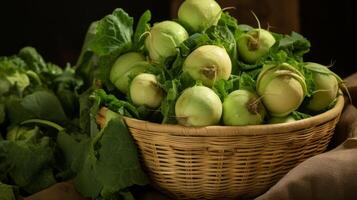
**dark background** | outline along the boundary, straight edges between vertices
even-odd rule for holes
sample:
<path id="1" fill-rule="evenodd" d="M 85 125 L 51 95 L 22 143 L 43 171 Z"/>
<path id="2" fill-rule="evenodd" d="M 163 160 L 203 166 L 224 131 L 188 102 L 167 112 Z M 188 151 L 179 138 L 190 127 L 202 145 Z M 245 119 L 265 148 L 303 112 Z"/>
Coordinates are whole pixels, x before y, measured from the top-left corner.
<path id="1" fill-rule="evenodd" d="M 159 21 L 171 18 L 171 1 L 167 0 L 154 1 L 134 0 L 125 1 L 115 0 L 108 0 L 102 1 L 96 0 L 67 0 L 55 1 L 33 0 L 18 0 L 6 1 L 2 0 L 0 3 L 0 55 L 10 55 L 15 54 L 24 46 L 30 45 L 35 47 L 47 60 L 60 65 L 64 65 L 68 62 L 75 64 L 77 58 L 87 29 L 91 22 L 97 20 L 110 13 L 116 8 L 121 7 L 137 20 L 146 9 L 151 9 L 153 17 L 152 22 Z M 357 44 L 354 30 L 357 25 L 357 17 L 354 11 L 357 7 L 352 4 L 352 0 L 327 1 L 321 0 L 300 0 L 299 16 L 300 26 L 300 32 L 311 41 L 312 45 L 311 51 L 307 55 L 305 60 L 318 62 L 327 65 L 334 63 L 336 64 L 331 69 L 341 76 L 344 77 L 357 71 L 357 52 L 356 50 Z M 244 19 L 239 19 L 239 23 L 244 23 Z"/>

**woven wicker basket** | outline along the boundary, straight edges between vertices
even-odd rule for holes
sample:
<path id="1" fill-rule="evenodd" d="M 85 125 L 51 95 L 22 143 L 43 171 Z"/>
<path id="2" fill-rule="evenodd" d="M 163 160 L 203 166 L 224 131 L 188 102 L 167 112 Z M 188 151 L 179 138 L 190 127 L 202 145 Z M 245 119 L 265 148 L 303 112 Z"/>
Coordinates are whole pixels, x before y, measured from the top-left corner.
<path id="1" fill-rule="evenodd" d="M 306 159 L 310 157 L 325 151 L 340 115 L 345 101 L 341 95 L 334 108 L 322 114 L 306 119 L 290 123 L 269 125 L 241 126 L 213 126 L 197 128 L 185 127 L 177 125 L 162 125 L 129 118 L 124 119 L 138 147 L 142 163 L 149 175 L 153 186 L 177 199 L 222 199 L 254 197 L 265 192 L 292 168 Z"/>

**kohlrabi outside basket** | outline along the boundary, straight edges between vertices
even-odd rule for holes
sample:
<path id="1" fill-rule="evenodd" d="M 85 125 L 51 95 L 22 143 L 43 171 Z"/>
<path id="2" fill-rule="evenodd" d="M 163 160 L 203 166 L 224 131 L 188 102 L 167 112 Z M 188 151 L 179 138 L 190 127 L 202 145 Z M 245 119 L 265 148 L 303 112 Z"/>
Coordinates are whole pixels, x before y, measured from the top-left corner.
<path id="1" fill-rule="evenodd" d="M 176 125 L 162 125 L 129 118 L 124 119 L 137 145 L 143 166 L 150 178 L 153 186 L 177 199 L 223 199 L 258 196 L 266 191 L 291 169 L 303 161 L 310 157 L 324 152 L 329 142 L 344 105 L 344 98 L 340 96 L 335 106 L 326 112 L 310 118 L 289 123 L 268 125 L 240 126 L 214 126 L 195 128 Z"/>

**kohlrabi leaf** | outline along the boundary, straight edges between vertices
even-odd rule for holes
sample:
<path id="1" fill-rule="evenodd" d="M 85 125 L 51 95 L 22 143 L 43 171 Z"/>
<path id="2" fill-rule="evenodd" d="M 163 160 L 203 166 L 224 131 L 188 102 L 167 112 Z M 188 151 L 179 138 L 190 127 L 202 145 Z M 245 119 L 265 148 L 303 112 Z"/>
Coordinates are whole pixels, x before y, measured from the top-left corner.
<path id="1" fill-rule="evenodd" d="M 98 176 L 98 180 L 103 184 L 102 194 L 110 193 L 114 193 L 121 189 L 126 188 L 135 184 L 140 185 L 144 185 L 148 183 L 148 179 L 142 170 L 138 158 L 137 149 L 129 132 L 122 119 L 112 119 L 103 130 L 101 138 L 97 141 L 97 145 L 101 147 L 97 152 L 99 156 L 96 168 Z M 111 148 L 115 146 L 117 148 Z"/>
<path id="2" fill-rule="evenodd" d="M 133 38 L 133 49 L 136 50 L 140 50 L 144 46 L 144 42 L 146 38 L 147 37 L 146 32 L 150 30 L 150 25 L 149 23 L 151 19 L 151 14 L 150 10 L 148 10 L 143 13 L 138 22 L 136 28 Z"/>
<path id="3" fill-rule="evenodd" d="M 227 80 L 222 79 L 218 81 L 216 81 L 212 88 L 220 98 L 223 101 L 228 95 L 228 94 L 235 90 L 238 90 L 239 88 L 239 77 L 235 75 L 231 75 L 231 77 Z"/>
<path id="4" fill-rule="evenodd" d="M 213 26 L 206 31 L 211 40 L 213 44 L 224 47 L 229 55 L 232 65 L 232 74 L 238 75 L 238 69 L 237 62 L 238 58 L 237 51 L 237 45 L 234 34 L 227 25 L 216 25 L 218 26 Z"/>
<path id="5" fill-rule="evenodd" d="M 100 133 L 94 137 L 84 150 L 84 159 L 75 181 L 76 188 L 86 197 L 90 197 L 95 199 L 109 197 L 130 186 L 135 185 L 143 185 L 148 183 L 148 179 L 142 170 L 138 159 L 137 150 L 129 132 L 122 119 L 112 119 L 104 129 L 102 129 Z"/>
<path id="6" fill-rule="evenodd" d="M 97 62 L 98 58 L 97 57 L 94 53 L 89 47 L 89 45 L 93 39 L 96 35 L 96 32 L 98 23 L 97 21 L 91 23 L 87 31 L 82 47 L 81 52 L 77 60 L 75 68 L 77 74 L 82 77 L 83 80 L 86 87 L 86 88 L 90 87 L 94 80 L 95 75 L 96 73 L 94 72 L 98 71 L 97 66 Z"/>
<path id="7" fill-rule="evenodd" d="M 111 110 L 118 113 L 123 116 L 125 116 L 139 118 L 139 114 L 136 108 L 131 104 L 129 102 L 117 99 L 114 95 L 106 94 L 105 90 L 100 89 L 99 90 L 95 90 L 93 94 L 89 97 L 92 98 L 96 103 L 94 104 L 99 105 L 105 106 L 107 107 Z"/>
<path id="8" fill-rule="evenodd" d="M 47 66 L 44 60 L 41 55 L 37 52 L 35 48 L 31 47 L 23 47 L 19 52 L 19 54 L 18 54 L 21 59 L 24 60 L 30 70 L 32 70 L 37 73 L 42 73 L 40 72 L 48 71 Z"/>
<path id="9" fill-rule="evenodd" d="M 293 111 L 291 114 L 291 115 L 295 120 L 299 120 L 304 119 L 311 117 L 311 115 L 304 113 L 296 111 Z"/>
<path id="10" fill-rule="evenodd" d="M 179 46 L 180 52 L 183 57 L 187 57 L 191 52 L 200 46 L 207 44 L 211 44 L 211 41 L 207 34 L 197 33 L 196 33 L 192 35 L 187 39 Z"/>
<path id="11" fill-rule="evenodd" d="M 21 128 L 17 130 L 24 133 L 16 133 L 23 136 L 13 140 L 5 140 L 0 142 L 0 159 L 5 158 L 2 162 L 8 163 L 10 167 L 7 172 L 8 175 L 15 184 L 30 193 L 33 193 L 43 189 L 55 183 L 54 176 L 51 169 L 54 156 L 54 148 L 50 142 L 49 137 L 43 136 L 38 128 L 34 132 L 33 129 Z M 32 138 L 25 138 L 29 136 Z M 6 156 L 3 157 L 4 152 Z M 46 172 L 45 170 L 50 170 Z"/>
<path id="12" fill-rule="evenodd" d="M 72 67 L 67 67 L 63 72 L 63 73 L 54 79 L 53 82 L 54 87 L 53 89 L 61 103 L 62 106 L 66 114 L 67 117 L 68 115 L 71 119 L 72 118 L 78 117 L 79 104 L 78 95 L 80 87 L 83 85 L 83 81 L 77 77 L 76 76 L 75 71 Z"/>
<path id="13" fill-rule="evenodd" d="M 31 76 L 39 85 L 42 82 L 46 83 L 47 87 L 51 87 L 52 82 L 54 78 L 62 74 L 63 70 L 58 66 L 52 63 L 46 63 L 43 58 L 37 51 L 35 48 L 31 47 L 25 47 L 20 50 L 18 56 L 22 59 L 23 59 L 26 64 L 26 69 L 31 71 L 35 73 L 28 73 L 29 77 L 31 74 Z"/>
<path id="14" fill-rule="evenodd" d="M 251 91 L 255 91 L 256 89 L 256 81 L 254 77 L 253 77 L 249 74 L 245 72 L 244 72 L 240 75 L 239 80 L 239 89 L 247 90 Z"/>
<path id="15" fill-rule="evenodd" d="M 298 33 L 294 32 L 292 32 L 291 35 L 286 35 L 278 42 L 279 46 L 279 48 L 289 52 L 289 55 L 295 58 L 295 59 L 302 60 L 302 57 L 305 53 L 309 52 L 311 44 L 310 43 L 308 40 Z"/>
<path id="16" fill-rule="evenodd" d="M 238 31 L 239 28 L 237 19 L 233 17 L 227 12 L 222 12 L 221 17 L 218 22 L 218 25 L 222 26 L 226 26 L 231 30 L 234 35 L 236 31 Z"/>
<path id="17" fill-rule="evenodd" d="M 0 182 L 0 200 L 16 200 L 21 199 L 19 193 L 18 188 L 15 186 L 5 184 Z"/>
<path id="18" fill-rule="evenodd" d="M 238 27 L 238 31 L 242 33 L 248 32 L 254 29 L 253 27 L 246 24 L 239 24 Z"/>
<path id="19" fill-rule="evenodd" d="M 315 82 L 314 80 L 312 71 L 309 70 L 305 68 L 301 68 L 301 70 L 300 70 L 303 74 L 304 76 L 307 89 L 307 91 L 306 95 L 308 98 L 311 97 L 316 89 Z"/>
<path id="20" fill-rule="evenodd" d="M 28 111 L 33 114 L 38 118 L 47 120 L 59 123 L 64 123 L 67 119 L 67 118 L 60 102 L 56 96 L 53 92 L 44 90 L 40 90 L 42 91 L 37 91 L 31 94 L 26 96 L 21 102 L 21 106 Z"/>
<path id="21" fill-rule="evenodd" d="M 163 117 L 162 123 L 165 124 L 170 123 L 174 123 L 176 122 L 175 115 L 175 107 L 176 99 L 178 98 L 179 94 L 179 84 L 180 84 L 179 80 L 175 79 L 170 81 L 171 80 L 166 81 L 164 85 L 163 86 L 164 91 L 165 89 L 166 95 L 164 99 L 161 104 L 160 110 Z"/>
<path id="22" fill-rule="evenodd" d="M 0 101 L 0 126 L 5 120 L 6 115 L 5 108 L 5 104 L 4 103 Z"/>
<path id="23" fill-rule="evenodd" d="M 89 48 L 96 54 L 100 56 L 108 55 L 113 53 L 118 54 L 122 52 L 126 51 L 130 48 L 132 44 L 133 26 L 133 18 L 128 15 L 123 9 L 115 9 L 112 14 L 106 16 L 98 22 L 96 29 L 96 33 L 92 40 L 91 40 L 89 44 Z"/>

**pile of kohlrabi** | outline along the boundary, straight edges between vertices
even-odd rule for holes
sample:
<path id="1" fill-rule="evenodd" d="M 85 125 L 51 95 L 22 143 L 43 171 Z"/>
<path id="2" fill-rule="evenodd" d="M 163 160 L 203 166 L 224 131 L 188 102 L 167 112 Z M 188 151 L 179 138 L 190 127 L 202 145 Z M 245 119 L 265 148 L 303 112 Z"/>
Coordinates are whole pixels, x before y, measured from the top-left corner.
<path id="1" fill-rule="evenodd" d="M 92 97 L 98 99 L 100 104 L 121 115 L 159 123 L 169 123 L 187 126 L 234 125 L 251 125 L 289 122 L 309 117 L 330 109 L 334 104 L 338 95 L 340 79 L 324 65 L 303 61 L 303 55 L 309 51 L 310 45 L 309 41 L 296 32 L 286 35 L 275 33 L 260 26 L 258 18 L 252 13 L 257 20 L 258 28 L 240 24 L 214 0 L 186 0 L 179 7 L 177 19 L 155 22 L 150 22 L 151 12 L 147 10 L 138 21 L 134 30 L 134 21 L 123 9 L 117 9 L 111 14 L 92 24 L 88 32 L 77 68 L 89 85 L 95 82 L 100 84 L 100 88 L 93 93 Z"/>

